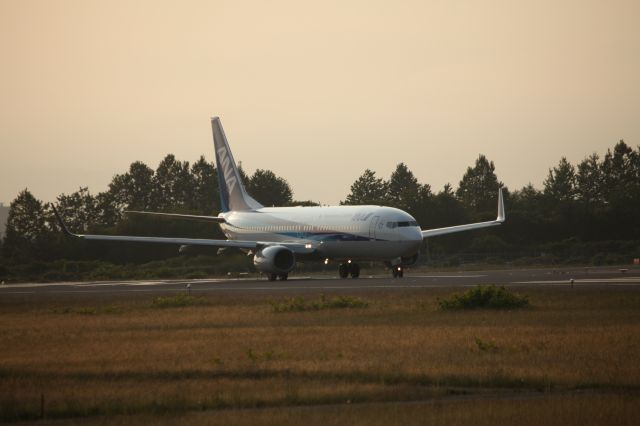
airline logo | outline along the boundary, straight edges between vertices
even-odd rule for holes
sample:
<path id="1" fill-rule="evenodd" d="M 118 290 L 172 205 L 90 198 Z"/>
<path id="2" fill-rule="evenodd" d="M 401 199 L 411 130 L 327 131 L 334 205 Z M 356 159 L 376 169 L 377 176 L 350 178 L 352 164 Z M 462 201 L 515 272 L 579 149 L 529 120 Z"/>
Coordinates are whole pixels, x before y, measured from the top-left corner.
<path id="1" fill-rule="evenodd" d="M 219 161 L 219 166 L 222 170 L 225 181 L 227 185 L 229 195 L 232 193 L 237 183 L 237 179 L 234 172 L 233 168 L 231 164 L 231 160 L 228 154 L 226 147 L 222 147 L 217 150 Z"/>

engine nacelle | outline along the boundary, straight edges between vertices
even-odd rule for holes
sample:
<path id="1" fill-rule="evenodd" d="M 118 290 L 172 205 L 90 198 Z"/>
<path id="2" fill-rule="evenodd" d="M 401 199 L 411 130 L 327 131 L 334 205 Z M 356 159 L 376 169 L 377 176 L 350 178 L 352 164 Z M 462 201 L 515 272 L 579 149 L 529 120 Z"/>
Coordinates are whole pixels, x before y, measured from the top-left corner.
<path id="1" fill-rule="evenodd" d="M 295 268 L 295 256 L 292 250 L 284 246 L 276 245 L 265 247 L 256 252 L 253 260 L 255 268 L 259 271 L 265 273 L 286 274 Z"/>

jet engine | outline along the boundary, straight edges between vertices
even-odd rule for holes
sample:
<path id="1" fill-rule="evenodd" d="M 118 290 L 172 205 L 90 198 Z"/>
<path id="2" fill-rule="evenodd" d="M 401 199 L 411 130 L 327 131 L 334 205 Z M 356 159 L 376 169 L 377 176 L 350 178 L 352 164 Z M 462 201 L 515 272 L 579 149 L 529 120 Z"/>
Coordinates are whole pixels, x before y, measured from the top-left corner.
<path id="1" fill-rule="evenodd" d="M 263 248 L 256 252 L 253 262 L 257 270 L 264 273 L 277 274 L 286 274 L 293 270 L 295 263 L 295 256 L 292 250 L 284 246 L 278 245 L 271 245 Z"/>

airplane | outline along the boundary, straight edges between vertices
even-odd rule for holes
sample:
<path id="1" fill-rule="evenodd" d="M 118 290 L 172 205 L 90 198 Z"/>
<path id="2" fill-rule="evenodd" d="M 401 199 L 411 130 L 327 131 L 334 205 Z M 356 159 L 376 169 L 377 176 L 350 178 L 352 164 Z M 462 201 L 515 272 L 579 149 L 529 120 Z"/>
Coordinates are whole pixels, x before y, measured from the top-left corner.
<path id="1" fill-rule="evenodd" d="M 397 208 L 371 205 L 345 206 L 281 207 L 264 207 L 248 194 L 244 186 L 219 118 L 214 116 L 211 121 L 222 211 L 216 216 L 206 216 L 132 211 L 128 213 L 180 219 L 206 221 L 218 224 L 227 240 L 209 239 L 76 234 L 67 228 L 54 206 L 54 213 L 65 235 L 86 240 L 137 242 L 171 244 L 182 246 L 205 246 L 240 249 L 253 256 L 253 262 L 257 271 L 266 275 L 270 281 L 287 280 L 289 273 L 295 269 L 297 260 L 315 260 L 339 263 L 338 271 L 340 278 L 359 278 L 360 272 L 359 261 L 382 261 L 391 269 L 393 278 L 403 278 L 405 267 L 415 264 L 418 259 L 420 247 L 425 238 L 501 225 L 506 220 L 501 187 L 498 193 L 498 211 L 496 220 L 433 229 L 423 230 L 411 215 Z"/>

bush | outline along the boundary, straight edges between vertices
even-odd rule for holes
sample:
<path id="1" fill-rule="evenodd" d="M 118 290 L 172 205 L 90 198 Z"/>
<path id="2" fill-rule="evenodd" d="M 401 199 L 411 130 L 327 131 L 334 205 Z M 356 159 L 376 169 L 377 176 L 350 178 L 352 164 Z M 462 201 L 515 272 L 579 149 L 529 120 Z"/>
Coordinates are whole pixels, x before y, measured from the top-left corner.
<path id="1" fill-rule="evenodd" d="M 503 286 L 497 288 L 495 285 L 487 286 L 479 285 L 460 294 L 454 294 L 448 299 L 438 300 L 439 305 L 442 310 L 481 309 L 512 309 L 521 308 L 529 306 L 528 298 L 511 292 Z"/>
<path id="2" fill-rule="evenodd" d="M 481 339 L 476 337 L 475 340 L 476 345 L 479 350 L 483 352 L 492 352 L 494 353 L 498 351 L 498 348 L 494 341 L 485 341 Z"/>
<path id="3" fill-rule="evenodd" d="M 42 281 L 49 282 L 58 282 L 71 281 L 75 278 L 75 274 L 63 272 L 57 271 L 51 271 L 44 273 L 41 277 Z"/>
<path id="4" fill-rule="evenodd" d="M 122 312 L 122 308 L 112 305 L 105 306 L 96 308 L 92 307 L 68 307 L 58 308 L 52 309 L 51 313 L 60 314 L 76 314 L 85 315 L 108 314 L 117 314 Z"/>
<path id="5" fill-rule="evenodd" d="M 322 295 L 318 301 L 311 301 L 307 302 L 303 297 L 285 298 L 281 301 L 270 301 L 270 303 L 274 312 L 291 312 L 316 311 L 326 309 L 355 308 L 364 308 L 368 307 L 368 302 L 351 296 L 338 296 L 329 299 Z"/>
<path id="6" fill-rule="evenodd" d="M 188 295 L 180 294 L 180 295 L 161 297 L 157 297 L 153 299 L 152 304 L 153 308 L 173 308 L 177 307 L 198 306 L 209 304 L 208 303 L 207 299 L 201 296 L 196 297 Z"/>
<path id="7" fill-rule="evenodd" d="M 453 267 L 457 267 L 461 265 L 461 258 L 458 256 L 450 256 L 445 260 L 444 265 L 444 266 Z"/>

